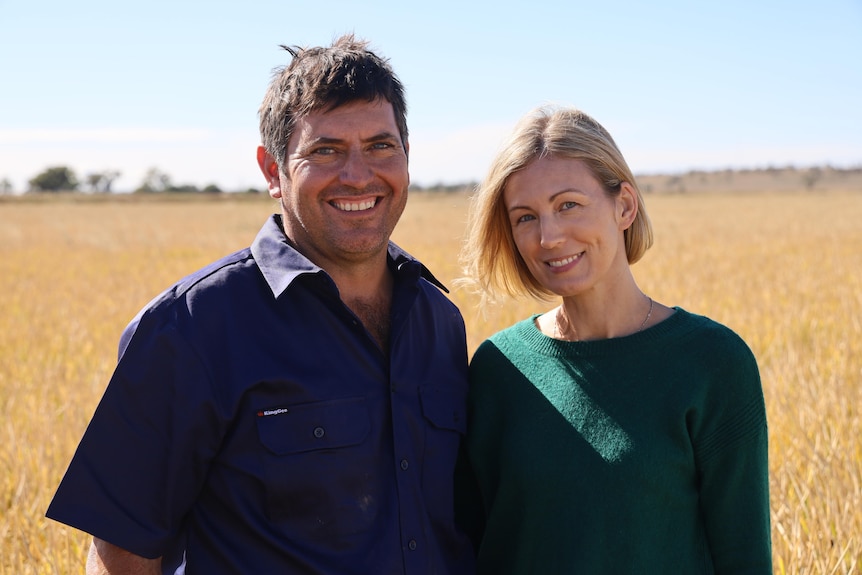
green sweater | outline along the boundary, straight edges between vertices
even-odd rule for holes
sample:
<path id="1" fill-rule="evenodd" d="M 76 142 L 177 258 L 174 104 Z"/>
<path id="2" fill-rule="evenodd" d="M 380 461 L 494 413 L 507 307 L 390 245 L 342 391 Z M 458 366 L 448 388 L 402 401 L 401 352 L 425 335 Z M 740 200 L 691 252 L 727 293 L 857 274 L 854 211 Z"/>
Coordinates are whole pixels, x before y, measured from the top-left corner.
<path id="1" fill-rule="evenodd" d="M 477 541 L 479 574 L 702 574 L 719 573 L 772 574 L 765 409 L 757 364 L 747 345 L 731 330 L 707 318 L 678 309 L 662 323 L 631 336 L 591 342 L 562 342 L 541 334 L 531 317 L 491 337 L 478 348 L 470 364 L 471 388 L 467 453 L 476 483 L 461 481 L 460 504 Z"/>

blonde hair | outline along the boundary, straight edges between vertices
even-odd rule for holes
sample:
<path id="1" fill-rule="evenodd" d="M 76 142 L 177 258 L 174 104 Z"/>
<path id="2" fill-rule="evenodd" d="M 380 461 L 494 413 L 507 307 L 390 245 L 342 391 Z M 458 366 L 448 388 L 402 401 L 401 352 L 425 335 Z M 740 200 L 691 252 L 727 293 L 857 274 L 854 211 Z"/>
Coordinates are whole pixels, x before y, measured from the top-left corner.
<path id="1" fill-rule="evenodd" d="M 511 296 L 529 295 L 541 300 L 551 299 L 554 294 L 542 286 L 533 276 L 517 250 L 503 198 L 503 193 L 509 177 L 535 160 L 544 157 L 568 158 L 582 160 L 611 197 L 619 194 L 623 182 L 628 182 L 637 194 L 638 210 L 635 220 L 624 233 L 626 254 L 629 264 L 636 263 L 653 244 L 653 232 L 641 192 L 622 154 L 606 129 L 584 112 L 571 108 L 539 107 L 521 119 L 493 161 L 485 178 L 472 197 L 466 236 L 460 257 L 465 276 L 456 283 L 481 293 L 483 305 L 502 293 Z"/>

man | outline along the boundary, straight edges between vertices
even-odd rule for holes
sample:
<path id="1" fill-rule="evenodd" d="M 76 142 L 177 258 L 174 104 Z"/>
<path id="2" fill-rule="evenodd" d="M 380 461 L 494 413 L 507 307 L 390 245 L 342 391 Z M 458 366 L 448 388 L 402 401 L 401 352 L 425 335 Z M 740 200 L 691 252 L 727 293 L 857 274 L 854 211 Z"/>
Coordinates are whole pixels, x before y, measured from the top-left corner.
<path id="1" fill-rule="evenodd" d="M 186 278 L 159 296 L 133 320 L 121 339 L 118 366 L 49 509 L 48 516 L 93 534 L 87 573 L 164 573 L 459 574 L 473 571 L 469 541 L 454 528 L 452 490 L 456 453 L 465 428 L 466 346 L 463 321 L 455 306 L 438 291 L 439 282 L 419 263 L 388 240 L 408 200 L 408 147 L 403 88 L 387 63 L 350 35 L 325 48 L 291 49 L 292 63 L 276 72 L 260 111 L 262 144 L 256 155 L 272 196 L 280 200 L 281 213 L 270 217 L 250 248 L 233 254 Z"/>

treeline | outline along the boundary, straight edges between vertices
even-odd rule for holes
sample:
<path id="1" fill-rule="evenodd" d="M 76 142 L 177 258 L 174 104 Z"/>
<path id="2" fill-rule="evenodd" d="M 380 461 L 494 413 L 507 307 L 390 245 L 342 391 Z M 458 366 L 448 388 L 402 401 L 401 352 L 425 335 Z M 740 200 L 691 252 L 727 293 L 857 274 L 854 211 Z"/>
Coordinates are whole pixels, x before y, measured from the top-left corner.
<path id="1" fill-rule="evenodd" d="M 637 181 L 644 193 L 684 193 L 704 191 L 759 191 L 811 190 L 835 187 L 862 190 L 862 165 L 845 168 L 840 168 L 828 165 L 802 168 L 789 165 L 784 167 L 778 167 L 708 170 L 694 170 L 673 174 L 636 174 Z M 94 194 L 109 194 L 115 191 L 112 186 L 121 174 L 115 170 L 88 173 L 81 180 L 71 168 L 64 166 L 55 166 L 46 169 L 28 181 L 28 188 L 25 193 L 40 194 L 58 192 L 86 192 Z M 219 194 L 225 191 L 254 194 L 265 193 L 265 189 L 225 190 L 214 184 L 199 187 L 193 184 L 175 184 L 169 175 L 156 168 L 150 168 L 140 183 L 132 192 L 138 194 L 165 193 L 186 193 Z M 465 182 L 454 184 L 437 184 L 426 186 L 412 183 L 410 189 L 417 192 L 444 193 L 468 191 L 475 189 L 476 182 Z M 11 195 L 16 192 L 8 178 L 0 178 L 0 195 Z"/>
<path id="2" fill-rule="evenodd" d="M 637 175 L 638 185 L 644 193 L 671 193 L 676 194 L 706 192 L 778 192 L 833 190 L 843 189 L 847 190 L 862 191 L 862 165 L 845 168 L 840 168 L 828 165 L 800 168 L 791 166 L 778 167 L 708 170 L 692 170 L 682 173 Z"/>
<path id="3" fill-rule="evenodd" d="M 113 185 L 122 173 L 115 170 L 88 173 L 81 181 L 74 170 L 66 166 L 54 166 L 46 169 L 29 180 L 26 193 L 87 192 L 99 194 L 108 194 L 114 192 Z M 132 193 L 193 193 L 216 194 L 224 192 L 221 188 L 214 184 L 209 184 L 201 188 L 193 184 L 175 184 L 170 176 L 156 168 L 150 168 L 138 186 L 134 189 Z M 15 191 L 7 177 L 0 180 L 0 194 L 11 194 Z M 260 193 L 264 191 L 250 187 L 245 193 Z"/>

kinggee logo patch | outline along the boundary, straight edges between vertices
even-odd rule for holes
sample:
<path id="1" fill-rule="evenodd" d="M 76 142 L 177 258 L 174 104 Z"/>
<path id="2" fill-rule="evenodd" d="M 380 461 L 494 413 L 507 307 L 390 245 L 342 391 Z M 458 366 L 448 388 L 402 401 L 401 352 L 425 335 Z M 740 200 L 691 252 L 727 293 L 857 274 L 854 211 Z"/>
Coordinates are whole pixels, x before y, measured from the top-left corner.
<path id="1" fill-rule="evenodd" d="M 284 414 L 290 411 L 286 408 L 276 408 L 278 409 L 262 410 L 258 411 L 257 414 L 258 417 L 265 417 L 279 415 Z"/>

